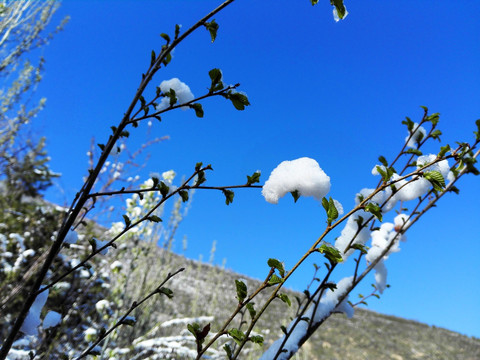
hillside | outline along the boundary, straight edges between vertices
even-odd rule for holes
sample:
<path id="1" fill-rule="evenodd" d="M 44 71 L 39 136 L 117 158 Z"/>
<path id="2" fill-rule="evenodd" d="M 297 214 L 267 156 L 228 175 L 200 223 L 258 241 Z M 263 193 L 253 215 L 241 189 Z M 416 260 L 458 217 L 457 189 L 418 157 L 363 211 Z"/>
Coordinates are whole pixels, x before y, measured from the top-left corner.
<path id="1" fill-rule="evenodd" d="M 179 354 L 184 354 L 185 358 L 196 349 L 192 338 L 186 329 L 186 324 L 196 321 L 204 325 L 210 321 L 214 331 L 236 306 L 234 279 L 246 279 L 251 290 L 259 282 L 236 273 L 166 252 L 156 248 L 155 264 L 150 263 L 151 273 L 162 274 L 162 263 L 172 270 L 178 267 L 186 267 L 185 271 L 168 283 L 175 295 L 173 300 L 158 298 L 136 315 L 140 318 L 148 318 L 148 322 L 143 324 L 143 330 L 150 329 L 149 334 L 134 342 L 137 355 L 135 359 L 149 358 L 154 359 L 168 358 L 179 359 Z M 295 358 L 300 359 L 389 359 L 395 360 L 410 359 L 445 359 L 472 360 L 480 358 L 480 339 L 470 338 L 442 328 L 432 327 L 418 322 L 381 314 L 357 308 L 353 319 L 348 319 L 344 314 L 335 314 L 328 319 L 313 338 L 307 342 Z M 255 330 L 265 338 L 264 349 L 281 334 L 280 325 L 288 325 L 284 315 L 294 316 L 295 308 L 293 298 L 304 294 L 289 292 L 293 307 L 288 308 L 282 301 L 275 301 Z M 263 349 L 256 345 L 250 347 L 241 359 L 255 359 L 261 354 Z M 210 358 L 218 359 L 224 358 L 223 343 L 229 339 L 224 338 L 216 350 L 210 353 Z M 269 295 L 264 294 L 255 302 L 260 303 Z M 157 357 L 154 353 L 163 353 L 162 357 Z M 151 346 L 158 350 L 146 350 Z M 283 319 L 283 324 L 277 319 Z"/>

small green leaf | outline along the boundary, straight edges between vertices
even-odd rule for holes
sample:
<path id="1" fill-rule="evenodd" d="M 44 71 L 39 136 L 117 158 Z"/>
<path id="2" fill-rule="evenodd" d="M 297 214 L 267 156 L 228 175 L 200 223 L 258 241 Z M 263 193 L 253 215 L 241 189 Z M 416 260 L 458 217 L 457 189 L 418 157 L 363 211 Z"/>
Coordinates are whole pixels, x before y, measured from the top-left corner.
<path id="1" fill-rule="evenodd" d="M 271 286 L 274 285 L 278 284 L 284 281 L 275 274 L 273 274 L 269 280 L 267 284 Z"/>
<path id="2" fill-rule="evenodd" d="M 222 82 L 222 73 L 220 69 L 216 68 L 213 69 L 209 71 L 209 76 L 211 80 L 211 85 L 209 91 L 210 93 L 221 90 L 225 87 L 224 86 Z"/>
<path id="3" fill-rule="evenodd" d="M 287 334 L 287 330 L 285 326 L 281 325 L 280 327 L 283 333 L 286 334 Z"/>
<path id="4" fill-rule="evenodd" d="M 338 211 L 335 206 L 333 199 L 330 196 L 329 201 L 329 208 L 327 212 L 328 219 L 328 223 L 330 223 L 336 219 L 338 218 Z"/>
<path id="5" fill-rule="evenodd" d="M 330 246 L 326 244 L 322 244 L 318 249 L 318 251 L 324 255 L 329 261 L 332 265 L 343 261 L 343 259 L 339 251 L 334 247 Z"/>
<path id="6" fill-rule="evenodd" d="M 128 316 L 130 317 L 126 317 L 121 323 L 122 325 L 133 326 L 134 326 L 136 322 L 135 318 Z"/>
<path id="7" fill-rule="evenodd" d="M 439 158 L 441 158 L 445 156 L 447 152 L 451 150 L 450 146 L 448 144 L 446 145 L 441 147 L 441 149 L 438 155 Z"/>
<path id="8" fill-rule="evenodd" d="M 365 245 L 360 244 L 356 243 L 358 244 L 354 244 L 350 247 L 357 250 L 358 250 L 363 254 L 367 254 L 368 251 L 367 250 L 365 246 Z"/>
<path id="9" fill-rule="evenodd" d="M 414 154 L 421 157 L 422 153 L 420 150 L 412 148 L 411 148 L 405 151 L 404 152 L 404 153 L 409 154 Z"/>
<path id="10" fill-rule="evenodd" d="M 205 172 L 203 171 L 199 171 L 196 178 L 195 185 L 193 186 L 198 186 L 205 182 L 206 181 Z"/>
<path id="11" fill-rule="evenodd" d="M 234 192 L 230 190 L 223 189 L 222 191 L 226 199 L 225 203 L 228 205 L 233 202 L 234 194 Z"/>
<path id="12" fill-rule="evenodd" d="M 328 215 L 329 207 L 329 202 L 324 196 L 322 199 L 322 205 L 327 213 Z"/>
<path id="13" fill-rule="evenodd" d="M 167 44 L 170 43 L 170 38 L 168 34 L 162 33 L 159 35 L 164 39 L 166 40 Z"/>
<path id="14" fill-rule="evenodd" d="M 383 218 L 380 207 L 375 203 L 369 203 L 365 206 L 364 210 L 373 214 L 379 221 L 383 221 Z"/>
<path id="15" fill-rule="evenodd" d="M 328 288 L 329 290 L 333 291 L 338 288 L 336 284 L 331 282 L 328 282 L 323 285 L 325 287 L 323 288 Z"/>
<path id="16" fill-rule="evenodd" d="M 340 19 L 344 19 L 345 16 L 347 12 L 342 0 L 330 0 L 331 4 L 336 8 L 338 16 Z"/>
<path id="17" fill-rule="evenodd" d="M 151 64 L 150 64 L 151 66 L 155 63 L 156 57 L 155 51 L 153 49 L 151 52 Z"/>
<path id="18" fill-rule="evenodd" d="M 165 94 L 169 97 L 169 105 L 172 106 L 176 104 L 178 100 L 176 96 L 176 93 L 174 89 L 170 89 L 168 93 Z"/>
<path id="19" fill-rule="evenodd" d="M 163 197 L 167 196 L 169 192 L 169 186 L 167 186 L 162 180 L 159 185 L 158 187 Z"/>
<path id="20" fill-rule="evenodd" d="M 162 222 L 162 219 L 159 217 L 155 215 L 151 215 L 147 217 L 147 221 L 148 219 L 149 221 L 157 223 Z"/>
<path id="21" fill-rule="evenodd" d="M 103 152 L 105 148 L 105 145 L 103 144 L 97 144 L 97 145 L 101 150 Z"/>
<path id="22" fill-rule="evenodd" d="M 442 135 L 442 132 L 441 131 L 437 129 L 438 130 L 433 131 L 430 135 L 433 139 L 441 141 L 440 140 L 440 135 Z"/>
<path id="23" fill-rule="evenodd" d="M 298 190 L 293 190 L 295 191 L 290 192 L 293 198 L 295 203 L 296 203 L 299 198 L 300 198 L 300 194 Z"/>
<path id="24" fill-rule="evenodd" d="M 196 103 L 188 105 L 195 110 L 195 113 L 198 118 L 203 118 L 204 114 L 204 111 L 202 105 L 199 103 Z"/>
<path id="25" fill-rule="evenodd" d="M 196 172 L 200 171 L 200 170 L 202 167 L 203 163 L 201 162 L 197 162 L 195 166 L 195 170 Z"/>
<path id="26" fill-rule="evenodd" d="M 225 344 L 223 348 L 225 351 L 227 355 L 227 358 L 230 359 L 232 358 L 232 350 L 229 344 Z"/>
<path id="27" fill-rule="evenodd" d="M 192 324 L 187 324 L 187 329 L 197 340 L 197 334 L 198 334 L 200 330 L 200 325 L 198 323 L 194 323 Z"/>
<path id="28" fill-rule="evenodd" d="M 406 125 L 409 132 L 411 133 L 413 129 L 414 125 L 414 123 L 409 117 L 405 117 L 407 118 L 403 121 L 402 120 L 402 124 L 405 124 Z"/>
<path id="29" fill-rule="evenodd" d="M 238 345 L 241 345 L 245 338 L 245 334 L 240 330 L 235 328 L 233 328 L 228 331 L 228 335 L 230 335 Z"/>
<path id="30" fill-rule="evenodd" d="M 250 105 L 248 98 L 245 94 L 240 93 L 231 91 L 228 97 L 231 101 L 234 106 L 237 110 L 244 110 L 246 106 Z"/>
<path id="31" fill-rule="evenodd" d="M 253 335 L 255 336 L 250 336 L 249 340 L 256 344 L 258 344 L 262 346 L 263 345 L 263 341 L 264 341 L 263 337 L 259 335 Z"/>
<path id="32" fill-rule="evenodd" d="M 283 278 L 285 275 L 285 271 L 283 263 L 278 260 L 273 258 L 269 258 L 267 262 L 267 264 L 270 268 L 274 268 L 278 270 L 281 277 Z"/>
<path id="33" fill-rule="evenodd" d="M 205 28 L 209 31 L 211 38 L 211 40 L 212 44 L 215 40 L 217 35 L 218 28 L 219 30 L 219 26 L 214 19 L 211 20 L 213 21 L 204 23 Z"/>
<path id="34" fill-rule="evenodd" d="M 177 24 L 175 26 L 175 39 L 177 39 L 180 33 L 181 25 Z"/>
<path id="35" fill-rule="evenodd" d="M 381 164 L 386 168 L 388 167 L 388 163 L 385 157 L 383 156 L 379 156 L 379 158 L 378 159 Z"/>
<path id="36" fill-rule="evenodd" d="M 131 221 L 129 217 L 128 216 L 124 214 L 124 215 L 121 216 L 123 217 L 126 227 L 129 227 L 131 225 Z"/>
<path id="37" fill-rule="evenodd" d="M 437 171 L 430 171 L 423 174 L 424 178 L 428 180 L 432 185 L 435 191 L 440 192 L 445 188 L 445 181 L 441 173 Z"/>
<path id="38" fill-rule="evenodd" d="M 250 315 L 252 319 L 254 318 L 256 314 L 256 310 L 254 308 L 254 303 L 247 303 L 246 306 L 247 310 L 248 310 Z"/>
<path id="39" fill-rule="evenodd" d="M 247 175 L 247 186 L 249 186 L 256 183 L 259 183 L 260 179 L 260 175 L 261 175 L 260 171 L 257 171 L 250 176 Z"/>
<path id="40" fill-rule="evenodd" d="M 428 116 L 427 116 L 425 120 L 431 122 L 434 126 L 438 124 L 439 120 L 439 113 L 434 113 Z"/>
<path id="41" fill-rule="evenodd" d="M 247 286 L 243 281 L 239 280 L 235 280 L 236 289 L 237 297 L 239 303 L 242 303 L 245 299 L 247 296 Z"/>
<path id="42" fill-rule="evenodd" d="M 283 294 L 278 294 L 277 296 L 285 303 L 290 307 L 291 306 L 291 302 L 288 296 L 289 295 Z"/>
<path id="43" fill-rule="evenodd" d="M 178 192 L 181 197 L 183 202 L 187 202 L 189 200 L 189 196 L 188 191 L 184 190 L 179 190 Z"/>
<path id="44" fill-rule="evenodd" d="M 172 290 L 168 288 L 164 287 L 162 287 L 157 290 L 157 293 L 165 295 L 169 298 L 173 298 L 174 294 Z"/>

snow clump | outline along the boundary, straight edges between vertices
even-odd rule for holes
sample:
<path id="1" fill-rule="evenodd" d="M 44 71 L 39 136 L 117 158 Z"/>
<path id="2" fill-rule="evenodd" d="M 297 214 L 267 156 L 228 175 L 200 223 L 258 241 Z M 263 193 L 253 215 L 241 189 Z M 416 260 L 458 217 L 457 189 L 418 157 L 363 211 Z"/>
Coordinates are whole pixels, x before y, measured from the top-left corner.
<path id="1" fill-rule="evenodd" d="M 304 196 L 312 196 L 320 201 L 330 190 L 330 177 L 322 170 L 317 162 L 310 158 L 304 157 L 290 161 L 284 161 L 277 166 L 271 173 L 262 190 L 262 194 L 267 202 L 273 204 L 277 204 L 280 198 L 291 192 L 298 191 L 299 195 Z"/>
<path id="2" fill-rule="evenodd" d="M 162 81 L 159 87 L 164 95 L 169 93 L 171 88 L 175 91 L 175 95 L 177 100 L 176 104 L 181 104 L 189 102 L 193 100 L 194 96 L 189 87 L 189 86 L 184 83 L 177 78 L 171 78 L 173 79 Z M 160 103 L 156 106 L 156 110 L 159 111 L 166 109 L 170 106 L 170 97 L 166 96 L 162 98 Z M 189 108 L 186 106 L 182 106 L 183 111 Z"/>
<path id="3" fill-rule="evenodd" d="M 414 132 L 412 136 L 410 132 L 410 130 L 408 135 L 405 139 L 406 143 L 407 142 L 406 146 L 412 148 L 417 148 L 419 138 L 425 138 L 427 132 L 426 132 L 425 128 L 424 128 L 417 123 L 414 123 L 413 128 Z"/>

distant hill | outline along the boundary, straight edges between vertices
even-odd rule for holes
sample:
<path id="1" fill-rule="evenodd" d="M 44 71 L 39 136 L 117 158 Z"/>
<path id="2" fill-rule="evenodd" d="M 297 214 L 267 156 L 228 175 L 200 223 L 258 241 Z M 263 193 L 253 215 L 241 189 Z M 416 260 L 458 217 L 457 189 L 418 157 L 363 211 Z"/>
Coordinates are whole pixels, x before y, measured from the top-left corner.
<path id="1" fill-rule="evenodd" d="M 176 294 L 172 300 L 161 298 L 142 310 L 142 314 L 136 314 L 141 318 L 148 319 L 147 323 L 142 324 L 142 331 L 149 329 L 148 335 L 134 341 L 137 355 L 150 347 L 138 359 L 151 358 L 188 359 L 190 354 L 194 353 L 195 346 L 192 338 L 186 329 L 186 324 L 196 321 L 202 324 L 211 323 L 213 332 L 236 307 L 234 280 L 241 278 L 247 280 L 249 289 L 253 289 L 259 282 L 228 270 L 182 257 L 156 248 L 152 257 L 156 261 L 148 264 L 151 274 L 163 274 L 166 265 L 170 272 L 179 267 L 186 267 L 185 271 L 171 281 L 168 285 Z M 480 339 L 468 337 L 442 328 L 432 327 L 418 322 L 381 314 L 357 308 L 353 319 L 348 319 L 344 314 L 334 314 L 326 321 L 313 337 L 300 350 L 294 359 L 309 360 L 321 359 L 356 360 L 360 359 L 377 360 L 387 359 L 398 360 L 416 359 L 447 360 L 480 360 Z M 265 342 L 263 349 L 257 345 L 250 346 L 240 359 L 257 359 L 268 346 L 281 334 L 280 325 L 287 325 L 289 321 L 288 316 L 294 317 L 294 297 L 304 294 L 287 291 L 292 301 L 292 307 L 288 308 L 281 300 L 274 301 L 254 331 L 264 336 Z M 226 358 L 222 349 L 223 343 L 232 340 L 224 336 L 217 348 L 208 355 L 213 359 Z M 163 348 L 164 357 L 149 357 Z M 267 298 L 268 294 L 264 294 L 255 303 L 260 304 Z M 250 316 L 246 313 L 245 320 Z M 240 321 L 235 321 L 237 327 Z"/>

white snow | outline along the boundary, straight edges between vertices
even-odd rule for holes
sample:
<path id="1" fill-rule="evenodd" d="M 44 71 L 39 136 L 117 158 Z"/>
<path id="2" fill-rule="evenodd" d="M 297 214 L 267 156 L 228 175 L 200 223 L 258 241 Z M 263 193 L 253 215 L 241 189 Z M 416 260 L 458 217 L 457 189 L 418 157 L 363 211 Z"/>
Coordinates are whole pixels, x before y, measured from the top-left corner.
<path id="1" fill-rule="evenodd" d="M 301 196 L 312 196 L 320 200 L 330 191 L 330 179 L 320 167 L 316 161 L 310 158 L 304 157 L 290 161 L 284 161 L 277 166 L 271 173 L 262 190 L 262 194 L 268 203 L 277 204 L 279 199 L 289 193 L 297 190 Z"/>
<path id="2" fill-rule="evenodd" d="M 43 322 L 43 328 L 46 329 L 48 328 L 57 326 L 60 323 L 61 319 L 61 314 L 60 314 L 57 312 L 53 311 L 49 311 L 46 315 Z"/>
<path id="3" fill-rule="evenodd" d="M 38 294 L 33 304 L 30 309 L 24 322 L 21 327 L 20 331 L 27 335 L 31 335 L 38 336 L 38 326 L 42 323 L 40 319 L 40 315 L 41 311 L 45 304 L 48 298 L 49 290 L 46 290 L 39 294 Z"/>
<path id="4" fill-rule="evenodd" d="M 353 316 L 353 307 L 348 304 L 348 295 L 339 305 L 338 302 L 339 298 L 345 294 L 351 287 L 353 282 L 353 276 L 342 279 L 338 282 L 337 287 L 334 291 L 328 290 L 321 299 L 314 315 L 313 313 L 315 309 L 314 304 L 312 304 L 302 317 L 313 318 L 313 323 L 315 324 L 323 320 L 330 315 L 334 311 L 346 313 L 349 317 Z M 281 354 L 276 358 L 279 360 L 285 360 L 289 358 L 298 351 L 300 341 L 305 335 L 308 329 L 308 323 L 305 321 L 299 321 L 297 325 L 293 330 L 291 334 L 288 338 L 283 348 L 288 351 L 280 353 Z M 261 356 L 260 360 L 268 360 L 273 359 L 285 337 L 285 335 L 273 343 L 269 349 Z M 287 328 L 287 332 L 289 332 L 296 320 L 294 319 Z"/>
<path id="5" fill-rule="evenodd" d="M 414 123 L 413 130 L 415 130 L 412 136 L 410 138 L 410 131 L 409 133 L 405 140 L 407 143 L 407 147 L 413 148 L 417 148 L 417 140 L 421 134 L 422 136 L 423 134 L 423 138 L 426 136 L 426 132 L 425 128 L 424 128 L 417 123 Z M 407 139 L 411 138 L 410 139 L 410 140 Z"/>
<path id="6" fill-rule="evenodd" d="M 169 80 L 162 81 L 159 87 L 164 94 L 168 93 L 172 89 L 174 90 L 176 95 L 177 101 L 176 105 L 186 103 L 192 101 L 194 98 L 194 96 L 189 87 L 189 86 L 184 83 L 177 78 L 173 78 Z M 156 108 L 157 112 L 163 110 L 170 106 L 170 99 L 168 96 L 164 96 L 161 101 Z M 182 109 L 183 111 L 189 108 L 185 105 Z"/>

